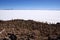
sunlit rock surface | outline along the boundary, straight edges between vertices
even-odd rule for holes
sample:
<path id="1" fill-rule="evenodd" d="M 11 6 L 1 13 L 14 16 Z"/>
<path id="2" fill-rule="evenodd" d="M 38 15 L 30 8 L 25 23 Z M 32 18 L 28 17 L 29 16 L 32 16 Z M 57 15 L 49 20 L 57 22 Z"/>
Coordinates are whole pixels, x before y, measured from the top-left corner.
<path id="1" fill-rule="evenodd" d="M 51 37 L 55 39 L 56 38 L 60 35 L 60 23 L 52 24 L 45 23 L 43 22 L 39 22 L 31 20 L 24 20 L 20 19 L 16 19 L 14 20 L 10 20 L 6 21 L 0 20 L 0 39 L 6 37 L 8 37 L 7 33 L 8 34 L 9 33 L 13 34 L 12 33 L 17 36 L 17 40 L 48 40 L 48 37 Z"/>

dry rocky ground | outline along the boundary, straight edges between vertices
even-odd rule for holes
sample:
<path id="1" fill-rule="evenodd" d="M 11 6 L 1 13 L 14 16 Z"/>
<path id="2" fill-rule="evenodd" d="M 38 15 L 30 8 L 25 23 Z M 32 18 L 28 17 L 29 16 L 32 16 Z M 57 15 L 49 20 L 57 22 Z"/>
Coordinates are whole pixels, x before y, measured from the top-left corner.
<path id="1" fill-rule="evenodd" d="M 16 19 L 14 20 L 4 21 L 0 20 L 0 38 L 8 37 L 7 33 L 8 35 L 8 33 L 12 33 L 17 36 L 17 40 L 48 40 L 48 37 L 53 37 L 51 38 L 55 37 L 54 38 L 60 35 L 60 23 L 52 24 L 45 23 L 41 22 L 37 22 L 32 20 L 26 20 Z"/>

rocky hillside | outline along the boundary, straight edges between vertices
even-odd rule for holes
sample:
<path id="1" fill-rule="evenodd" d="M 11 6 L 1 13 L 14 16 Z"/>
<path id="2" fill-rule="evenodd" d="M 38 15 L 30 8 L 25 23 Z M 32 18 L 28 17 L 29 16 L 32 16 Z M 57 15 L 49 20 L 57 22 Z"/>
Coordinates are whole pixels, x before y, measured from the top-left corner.
<path id="1" fill-rule="evenodd" d="M 52 24 L 51 24 L 40 22 L 35 21 L 31 20 L 27 20 L 15 19 L 16 20 L 12 20 L 6 21 L 0 20 L 0 38 L 8 37 L 7 33 L 8 35 L 8 33 L 12 33 L 16 35 L 17 36 L 17 40 L 47 40 L 49 36 L 51 37 L 55 36 L 59 36 L 60 34 L 60 23 Z"/>

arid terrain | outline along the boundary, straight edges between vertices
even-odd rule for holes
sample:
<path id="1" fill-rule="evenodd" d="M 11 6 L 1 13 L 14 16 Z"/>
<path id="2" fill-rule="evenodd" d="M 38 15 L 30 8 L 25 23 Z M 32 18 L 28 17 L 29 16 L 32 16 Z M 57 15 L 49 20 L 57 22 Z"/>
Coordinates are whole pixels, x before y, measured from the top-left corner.
<path id="1" fill-rule="evenodd" d="M 17 40 L 48 40 L 49 36 L 50 37 L 53 39 L 57 38 L 59 35 L 60 38 L 60 23 L 52 24 L 45 23 L 43 22 L 39 22 L 31 20 L 27 20 L 15 19 L 16 20 L 12 20 L 6 21 L 0 20 L 0 39 L 3 38 L 8 37 L 7 33 L 8 35 L 8 33 L 12 33 L 17 36 Z M 58 40 L 59 39 L 57 39 L 57 40 Z"/>

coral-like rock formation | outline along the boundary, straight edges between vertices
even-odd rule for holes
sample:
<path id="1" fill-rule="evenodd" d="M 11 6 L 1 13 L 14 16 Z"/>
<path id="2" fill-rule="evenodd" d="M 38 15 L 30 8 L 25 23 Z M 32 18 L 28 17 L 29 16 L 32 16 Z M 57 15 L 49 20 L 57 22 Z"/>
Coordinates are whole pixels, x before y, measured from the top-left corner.
<path id="1" fill-rule="evenodd" d="M 24 20 L 16 19 L 14 20 L 4 21 L 0 20 L 0 39 L 3 38 L 8 37 L 7 33 L 8 34 L 9 33 L 13 34 L 12 33 L 17 36 L 17 40 L 48 40 L 49 37 L 52 37 L 52 39 L 54 35 L 55 36 L 57 37 L 58 36 L 60 35 L 60 23 L 54 24 L 50 24 L 41 22 L 37 22 L 32 20 Z M 54 37 L 54 38 L 55 38 L 55 37 Z"/>

